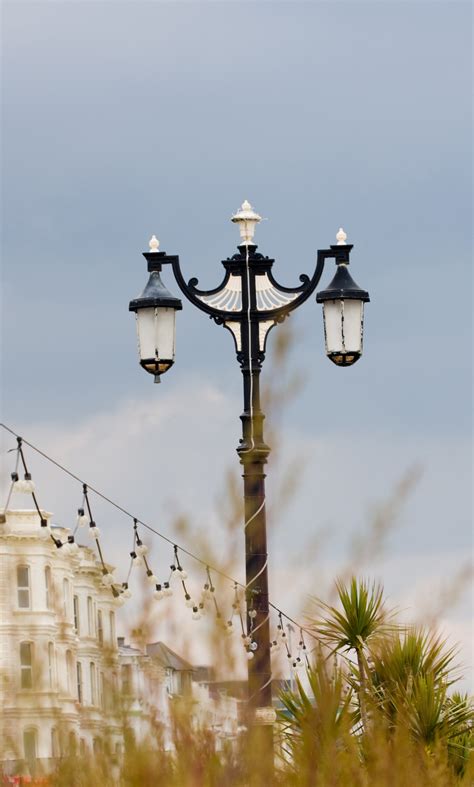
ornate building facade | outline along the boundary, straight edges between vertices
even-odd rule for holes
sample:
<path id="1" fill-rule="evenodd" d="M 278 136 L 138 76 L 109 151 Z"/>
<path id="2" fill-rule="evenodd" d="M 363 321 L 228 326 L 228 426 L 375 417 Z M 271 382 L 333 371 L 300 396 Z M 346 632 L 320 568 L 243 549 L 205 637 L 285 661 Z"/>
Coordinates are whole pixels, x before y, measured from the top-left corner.
<path id="1" fill-rule="evenodd" d="M 0 518 L 0 701 L 2 707 L 0 760 L 5 773 L 34 772 L 39 768 L 46 770 L 64 753 L 98 751 L 104 746 L 119 756 L 124 744 L 124 717 L 128 732 L 142 742 L 148 740 L 166 748 L 172 748 L 170 717 L 170 707 L 177 684 L 190 683 L 192 692 L 198 697 L 196 723 L 200 724 L 208 718 L 231 739 L 237 732 L 237 702 L 211 697 L 204 687 L 193 682 L 193 669 L 162 643 L 155 643 L 143 649 L 129 646 L 116 633 L 118 607 L 109 587 L 103 585 L 103 573 L 92 550 L 84 546 L 58 550 L 47 528 L 41 528 L 38 512 L 30 510 L 6 510 Z M 51 524 L 51 515 L 43 512 L 54 537 L 66 542 L 71 531 Z M 176 658 L 170 667 L 170 653 Z"/>

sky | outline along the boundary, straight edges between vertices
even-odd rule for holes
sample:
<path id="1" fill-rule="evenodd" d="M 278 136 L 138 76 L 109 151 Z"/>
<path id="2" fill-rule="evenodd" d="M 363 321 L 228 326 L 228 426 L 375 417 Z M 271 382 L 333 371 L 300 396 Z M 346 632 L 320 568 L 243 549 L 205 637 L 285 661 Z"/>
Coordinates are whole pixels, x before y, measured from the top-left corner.
<path id="1" fill-rule="evenodd" d="M 409 618 L 424 619 L 438 598 L 454 597 L 437 616 L 441 630 L 462 643 L 463 662 L 469 666 L 472 607 L 468 584 L 456 599 L 452 591 L 472 554 L 471 92 L 471 5 L 463 2 L 139 2 L 14 2 L 3 3 L 2 124 L 2 420 L 88 481 L 174 539 L 176 516 L 187 516 L 192 530 L 179 535 L 190 549 L 205 536 L 221 561 L 227 561 L 230 539 L 224 526 L 228 472 L 240 473 L 235 451 L 240 431 L 241 381 L 230 335 L 189 304 L 178 314 L 176 364 L 158 387 L 138 366 L 134 321 L 127 303 L 141 292 L 147 277 L 143 253 L 153 232 L 167 252 L 179 255 L 185 277 L 198 276 L 201 288 L 217 287 L 223 276 L 220 261 L 235 252 L 239 234 L 228 219 L 247 198 L 264 218 L 255 235 L 260 251 L 275 258 L 274 275 L 285 286 L 297 286 L 300 274 L 313 272 L 317 248 L 327 248 L 342 224 L 354 246 L 350 265 L 355 279 L 372 297 L 366 309 L 364 356 L 353 368 L 338 369 L 325 358 L 321 312 L 313 297 L 291 319 L 292 347 L 282 369 L 269 357 L 262 381 L 278 394 L 298 375 L 305 382 L 266 422 L 277 433 L 268 471 L 270 581 L 272 600 L 296 614 L 307 595 L 327 595 L 333 579 L 354 557 L 355 547 L 404 477 L 418 475 L 377 555 L 365 555 L 361 571 L 384 582 L 388 597 Z M 73 521 L 81 489 L 43 461 L 30 456 L 42 502 L 63 525 Z M 130 524 L 101 506 L 103 538 L 111 558 L 126 571 Z M 279 504 L 285 477 L 296 468 L 298 483 L 285 506 Z M 242 533 L 231 543 L 235 573 L 243 577 Z M 2 441 L 2 480 L 10 473 L 12 439 Z M 157 560 L 169 560 L 164 546 L 157 543 Z M 331 266 L 323 273 L 323 286 L 332 278 Z M 168 275 L 166 285 L 177 295 L 179 290 Z"/>

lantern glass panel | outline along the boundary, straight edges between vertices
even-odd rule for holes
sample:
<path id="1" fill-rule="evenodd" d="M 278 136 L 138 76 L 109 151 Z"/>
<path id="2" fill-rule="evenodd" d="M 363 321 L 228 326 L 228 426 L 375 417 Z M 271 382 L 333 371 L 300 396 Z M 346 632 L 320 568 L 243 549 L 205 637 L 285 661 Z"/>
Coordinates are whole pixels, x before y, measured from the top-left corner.
<path id="1" fill-rule="evenodd" d="M 148 307 L 136 310 L 139 351 L 141 364 L 150 372 L 155 373 L 157 360 L 159 374 L 165 371 L 174 363 L 175 349 L 175 309 L 168 307 Z"/>
<path id="2" fill-rule="evenodd" d="M 363 319 L 363 301 L 355 299 L 337 299 L 325 301 L 323 305 L 326 345 L 326 352 L 333 361 L 339 365 L 349 365 L 355 362 L 362 353 Z"/>

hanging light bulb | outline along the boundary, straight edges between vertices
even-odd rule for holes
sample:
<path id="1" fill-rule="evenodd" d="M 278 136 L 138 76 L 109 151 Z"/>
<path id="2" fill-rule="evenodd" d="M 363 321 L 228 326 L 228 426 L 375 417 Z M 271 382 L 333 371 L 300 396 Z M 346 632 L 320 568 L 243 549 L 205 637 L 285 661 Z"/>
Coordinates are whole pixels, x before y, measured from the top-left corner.
<path id="1" fill-rule="evenodd" d="M 246 647 L 250 645 L 252 641 L 251 637 L 244 634 L 242 634 L 243 642 Z"/>
<path id="2" fill-rule="evenodd" d="M 123 582 L 125 583 L 122 583 L 122 592 L 121 594 L 124 599 L 127 599 L 131 598 L 132 594 L 130 590 L 127 582 Z"/>
<path id="3" fill-rule="evenodd" d="M 228 620 L 226 626 L 226 632 L 228 635 L 232 635 L 234 631 L 234 629 L 233 624 L 231 620 Z"/>
<path id="4" fill-rule="evenodd" d="M 156 585 L 156 584 L 158 580 L 157 578 L 149 568 L 147 571 L 147 580 L 150 585 Z"/>
<path id="5" fill-rule="evenodd" d="M 187 592 L 185 595 L 185 603 L 186 607 L 191 608 L 195 607 L 196 606 L 194 601 L 193 601 L 191 597 Z"/>
<path id="6" fill-rule="evenodd" d="M 247 660 L 251 661 L 254 657 L 254 653 L 250 650 L 249 649 L 246 653 Z"/>
<path id="7" fill-rule="evenodd" d="M 114 597 L 114 603 L 117 607 L 121 607 L 125 604 L 125 600 L 122 593 L 116 597 Z"/>
<path id="8" fill-rule="evenodd" d="M 112 573 L 111 573 L 105 569 L 102 577 L 102 581 L 103 585 L 107 586 L 111 586 L 115 582 L 115 578 Z"/>
<path id="9" fill-rule="evenodd" d="M 44 539 L 51 535 L 51 529 L 49 525 L 47 520 L 43 518 L 41 518 L 40 527 L 40 537 Z"/>
<path id="10" fill-rule="evenodd" d="M 148 552 L 148 547 L 144 544 L 143 543 L 137 535 L 136 543 L 136 547 L 135 550 L 137 554 L 137 555 L 142 556 L 146 555 Z"/>
<path id="11" fill-rule="evenodd" d="M 156 584 L 155 590 L 153 593 L 153 595 L 156 600 L 160 600 L 164 597 L 165 593 L 162 588 L 161 584 Z"/>
<path id="12" fill-rule="evenodd" d="M 258 648 L 258 643 L 254 641 L 252 641 L 249 646 L 251 651 L 255 652 Z"/>
<path id="13" fill-rule="evenodd" d="M 248 614 L 249 618 L 254 619 L 255 619 L 257 615 L 257 611 L 254 609 L 252 609 L 248 611 Z"/>
<path id="14" fill-rule="evenodd" d="M 32 482 L 31 474 L 27 472 L 25 472 L 24 477 L 23 487 L 23 491 L 26 493 L 34 493 L 35 491 L 35 485 L 33 481 Z"/>
<path id="15" fill-rule="evenodd" d="M 89 523 L 89 532 L 90 536 L 96 540 L 100 537 L 100 531 L 95 522 L 95 521 L 91 520 Z"/>
<path id="16" fill-rule="evenodd" d="M 209 586 L 206 582 L 202 591 L 201 596 L 204 599 L 209 600 L 212 596 L 211 592 L 209 588 Z"/>
<path id="17" fill-rule="evenodd" d="M 195 604 L 192 609 L 193 609 L 192 619 L 195 620 L 199 620 L 201 617 L 199 610 L 199 609 Z"/>
<path id="18" fill-rule="evenodd" d="M 143 558 L 140 556 L 134 551 L 132 551 L 131 553 L 130 551 L 130 556 L 132 559 L 132 563 L 134 566 L 138 566 L 143 565 Z"/>
<path id="19" fill-rule="evenodd" d="M 173 591 L 171 587 L 170 586 L 169 582 L 164 582 L 163 585 L 163 591 L 165 596 L 169 597 L 173 595 Z"/>
<path id="20" fill-rule="evenodd" d="M 81 527 L 85 527 L 89 522 L 89 518 L 85 515 L 85 512 L 83 508 L 79 508 L 77 512 L 77 520 L 76 522 L 77 526 Z"/>
<path id="21" fill-rule="evenodd" d="M 24 483 L 23 480 L 19 479 L 19 476 L 17 472 L 12 472 L 11 475 L 11 479 L 13 483 L 12 491 L 19 493 L 23 493 L 25 491 L 24 487 Z"/>
<path id="22" fill-rule="evenodd" d="M 76 544 L 75 539 L 73 535 L 69 535 L 68 538 L 68 543 L 70 552 L 77 552 L 79 551 L 79 547 L 77 543 Z"/>
<path id="23" fill-rule="evenodd" d="M 177 568 L 177 572 L 181 580 L 183 580 L 187 579 L 188 576 L 186 571 L 180 566 Z"/>

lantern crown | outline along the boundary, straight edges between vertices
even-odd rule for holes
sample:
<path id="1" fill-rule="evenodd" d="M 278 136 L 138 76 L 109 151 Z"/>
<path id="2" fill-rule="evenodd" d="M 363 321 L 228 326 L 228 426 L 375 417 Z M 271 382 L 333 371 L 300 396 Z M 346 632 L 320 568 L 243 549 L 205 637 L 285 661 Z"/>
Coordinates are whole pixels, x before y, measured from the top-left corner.
<path id="1" fill-rule="evenodd" d="M 164 284 L 158 271 L 151 271 L 149 279 L 145 288 L 139 297 L 131 301 L 129 305 L 129 310 L 137 312 L 138 310 L 149 307 L 163 307 L 178 310 L 182 310 L 182 304 L 181 300 L 173 295 Z"/>
<path id="2" fill-rule="evenodd" d="M 260 215 L 255 211 L 248 200 L 244 200 L 244 201 L 239 209 L 231 218 L 231 222 L 238 224 L 243 245 L 252 245 L 256 226 L 262 219 Z"/>
<path id="3" fill-rule="evenodd" d="M 316 299 L 319 304 L 329 300 L 340 299 L 360 300 L 366 303 L 370 301 L 369 293 L 361 289 L 354 280 L 349 272 L 347 265 L 349 263 L 345 262 L 337 265 L 337 270 L 332 280 L 329 284 L 327 288 L 317 293 Z"/>

